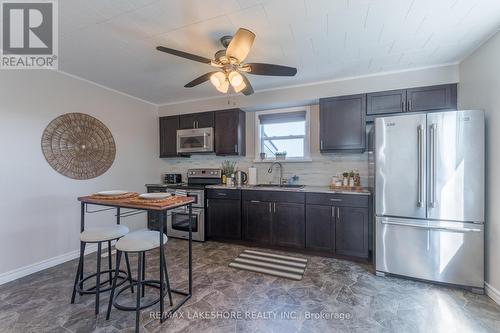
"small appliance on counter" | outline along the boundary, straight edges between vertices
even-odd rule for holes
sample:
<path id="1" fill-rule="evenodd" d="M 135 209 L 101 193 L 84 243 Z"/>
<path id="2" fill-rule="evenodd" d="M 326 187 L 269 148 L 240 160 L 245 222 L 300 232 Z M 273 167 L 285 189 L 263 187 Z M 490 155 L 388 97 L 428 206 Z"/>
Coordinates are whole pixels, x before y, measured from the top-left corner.
<path id="1" fill-rule="evenodd" d="M 238 170 L 237 170 L 235 174 L 235 184 L 236 186 L 240 186 L 246 184 L 248 179 L 248 174 L 242 171 Z"/>
<path id="2" fill-rule="evenodd" d="M 164 177 L 164 183 L 167 184 L 178 184 L 182 183 L 182 176 L 181 174 L 171 173 L 167 173 Z"/>

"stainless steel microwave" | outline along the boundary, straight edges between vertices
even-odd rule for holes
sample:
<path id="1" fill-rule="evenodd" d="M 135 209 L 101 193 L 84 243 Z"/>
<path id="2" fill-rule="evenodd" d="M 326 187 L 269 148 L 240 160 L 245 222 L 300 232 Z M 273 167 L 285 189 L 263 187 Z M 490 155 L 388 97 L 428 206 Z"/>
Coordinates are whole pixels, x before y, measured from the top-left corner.
<path id="1" fill-rule="evenodd" d="M 214 130 L 211 126 L 207 128 L 197 128 L 193 129 L 177 130 L 177 153 L 191 153 L 214 152 L 214 136 L 213 134 Z"/>

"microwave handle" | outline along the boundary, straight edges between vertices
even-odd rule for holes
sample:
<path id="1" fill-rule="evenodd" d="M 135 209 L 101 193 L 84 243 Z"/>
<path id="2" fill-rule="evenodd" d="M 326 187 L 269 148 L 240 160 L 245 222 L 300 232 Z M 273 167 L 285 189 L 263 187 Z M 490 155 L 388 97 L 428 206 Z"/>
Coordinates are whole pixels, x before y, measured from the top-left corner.
<path id="1" fill-rule="evenodd" d="M 207 144 L 208 139 L 208 135 L 205 131 L 203 135 L 204 137 L 204 139 L 203 148 L 206 149 L 208 148 L 208 142 Z"/>

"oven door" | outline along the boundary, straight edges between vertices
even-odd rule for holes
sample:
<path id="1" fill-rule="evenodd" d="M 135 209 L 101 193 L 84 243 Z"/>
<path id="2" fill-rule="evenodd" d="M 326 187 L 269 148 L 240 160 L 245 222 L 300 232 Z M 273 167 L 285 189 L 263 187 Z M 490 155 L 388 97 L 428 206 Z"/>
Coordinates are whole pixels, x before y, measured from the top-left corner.
<path id="1" fill-rule="evenodd" d="M 189 211 L 186 207 L 177 209 L 171 211 L 167 218 L 167 236 L 188 239 L 189 235 Z M 199 241 L 205 241 L 205 231 L 204 210 L 202 209 L 193 208 L 192 211 L 191 225 L 192 231 L 192 239 Z"/>
<path id="2" fill-rule="evenodd" d="M 214 140 L 213 135 L 213 128 L 200 128 L 196 129 L 177 130 L 177 152 L 180 153 L 207 152 L 213 152 L 213 144 Z"/>

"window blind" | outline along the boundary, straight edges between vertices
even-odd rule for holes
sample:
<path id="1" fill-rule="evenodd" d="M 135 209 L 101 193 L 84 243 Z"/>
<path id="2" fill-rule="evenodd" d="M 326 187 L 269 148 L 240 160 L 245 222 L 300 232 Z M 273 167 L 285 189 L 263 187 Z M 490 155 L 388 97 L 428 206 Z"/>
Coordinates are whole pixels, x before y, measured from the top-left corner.
<path id="1" fill-rule="evenodd" d="M 280 113 L 270 114 L 265 114 L 259 115 L 259 120 L 261 125 L 270 124 L 283 123 L 298 122 L 306 120 L 306 111 L 297 111 L 293 112 Z"/>

